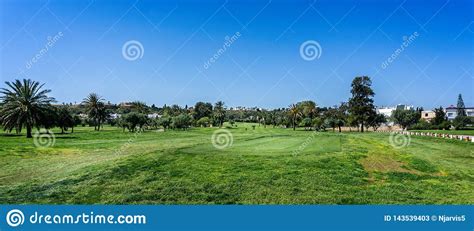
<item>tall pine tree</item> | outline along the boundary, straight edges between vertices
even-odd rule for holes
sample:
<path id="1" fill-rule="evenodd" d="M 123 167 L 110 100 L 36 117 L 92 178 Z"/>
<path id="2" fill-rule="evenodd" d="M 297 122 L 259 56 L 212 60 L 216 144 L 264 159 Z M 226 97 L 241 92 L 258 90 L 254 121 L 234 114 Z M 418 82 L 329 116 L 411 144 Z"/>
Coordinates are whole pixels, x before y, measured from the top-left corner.
<path id="1" fill-rule="evenodd" d="M 465 105 L 461 94 L 459 94 L 457 104 L 457 116 L 466 116 L 465 107 Z"/>
<path id="2" fill-rule="evenodd" d="M 352 88 L 351 90 L 352 96 L 349 100 L 349 111 L 355 121 L 360 127 L 362 132 L 364 132 L 364 126 L 368 125 L 370 121 L 369 120 L 374 117 L 372 116 L 376 113 L 373 98 L 375 94 L 371 87 L 371 79 L 367 76 L 360 77 L 356 77 L 351 84 Z"/>

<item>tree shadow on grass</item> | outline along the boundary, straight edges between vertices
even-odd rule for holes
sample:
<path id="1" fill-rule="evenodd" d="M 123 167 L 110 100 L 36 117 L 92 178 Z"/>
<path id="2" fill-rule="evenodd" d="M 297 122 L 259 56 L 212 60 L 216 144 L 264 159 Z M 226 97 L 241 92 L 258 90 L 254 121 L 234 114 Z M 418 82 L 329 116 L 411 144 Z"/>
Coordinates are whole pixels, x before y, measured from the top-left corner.
<path id="1" fill-rule="evenodd" d="M 55 139 L 79 139 L 79 137 L 75 136 L 56 136 Z"/>
<path id="2" fill-rule="evenodd" d="M 20 137 L 25 136 L 27 135 L 21 134 L 16 134 L 6 133 L 2 133 L 1 132 L 0 137 Z"/>

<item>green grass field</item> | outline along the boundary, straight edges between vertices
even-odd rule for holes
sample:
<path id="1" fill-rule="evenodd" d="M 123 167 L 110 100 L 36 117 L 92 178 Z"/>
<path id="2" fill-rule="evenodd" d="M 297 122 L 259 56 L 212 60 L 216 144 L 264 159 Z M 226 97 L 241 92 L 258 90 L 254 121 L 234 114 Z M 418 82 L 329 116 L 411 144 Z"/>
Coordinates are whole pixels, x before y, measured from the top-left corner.
<path id="1" fill-rule="evenodd" d="M 412 137 L 409 145 L 403 148 L 394 148 L 389 141 L 389 134 L 375 133 L 316 133 L 310 131 L 257 127 L 254 131 L 249 124 L 239 124 L 237 128 L 229 129 L 233 136 L 233 145 L 224 149 L 217 149 L 212 145 L 211 137 L 216 128 L 195 128 L 188 131 L 147 131 L 136 135 L 108 126 L 103 131 L 95 132 L 90 127 L 76 128 L 75 134 L 55 134 L 55 146 L 36 149 L 32 139 L 27 139 L 23 136 L 0 135 L 0 203 L 49 204 L 474 204 L 474 143 L 425 137 Z"/>

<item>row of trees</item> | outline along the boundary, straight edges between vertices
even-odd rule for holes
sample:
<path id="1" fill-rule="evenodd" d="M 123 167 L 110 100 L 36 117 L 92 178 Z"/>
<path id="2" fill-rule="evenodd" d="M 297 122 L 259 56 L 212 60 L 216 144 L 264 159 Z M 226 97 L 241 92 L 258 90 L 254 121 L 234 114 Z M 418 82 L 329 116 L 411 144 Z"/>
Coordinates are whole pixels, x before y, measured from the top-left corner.
<path id="1" fill-rule="evenodd" d="M 250 119 L 265 125 L 269 125 L 291 127 L 295 130 L 297 126 L 319 129 L 326 127 L 339 128 L 347 124 L 360 126 L 360 131 L 364 131 L 364 127 L 372 126 L 376 127 L 376 114 L 372 98 L 374 94 L 371 88 L 371 82 L 369 77 L 356 77 L 352 84 L 352 97 L 348 103 L 343 103 L 339 106 L 328 108 L 319 108 L 314 101 L 303 101 L 292 105 L 288 108 L 269 111 L 258 109 L 250 113 Z M 176 105 L 169 107 L 165 105 L 161 110 L 162 116 L 157 119 L 149 119 L 145 113 L 158 109 L 153 105 L 150 109 L 145 103 L 139 102 L 132 103 L 132 107 L 121 117 L 115 120 L 108 118 L 111 112 L 104 103 L 104 99 L 97 94 L 91 93 L 83 100 L 82 105 L 90 123 L 98 132 L 107 121 L 132 131 L 146 127 L 156 127 L 161 126 L 165 128 L 185 129 L 191 126 L 208 126 L 212 125 L 221 127 L 226 120 L 232 122 L 240 118 L 235 112 L 229 113 L 222 100 L 213 105 L 209 103 L 199 102 L 190 110 L 186 105 L 184 109 Z M 67 105 L 52 106 L 56 99 L 48 96 L 51 90 L 43 88 L 43 84 L 28 79 L 5 82 L 9 88 L 1 88 L 1 95 L 0 121 L 4 129 L 10 132 L 14 129 L 19 133 L 25 127 L 27 131 L 27 137 L 32 137 L 32 129 L 43 127 L 47 129 L 54 127 L 60 127 L 63 132 L 81 123 L 81 119 L 69 109 Z"/>
<path id="2" fill-rule="evenodd" d="M 47 95 L 52 91 L 48 89 L 43 89 L 44 84 L 28 79 L 16 80 L 13 82 L 6 82 L 7 88 L 0 89 L 0 122 L 5 131 L 11 132 L 14 129 L 18 134 L 26 127 L 26 137 L 32 138 L 32 129 L 44 127 L 47 130 L 54 127 L 60 127 L 63 132 L 81 123 L 81 119 L 72 113 L 66 105 L 58 106 L 53 106 L 55 99 Z M 103 103 L 103 99 L 96 94 L 92 93 L 85 98 L 83 103 L 89 116 L 93 121 L 96 130 L 100 130 L 101 124 L 107 119 L 107 112 Z"/>
<path id="3" fill-rule="evenodd" d="M 222 101 L 217 102 L 213 105 L 208 102 L 197 102 L 192 108 L 187 106 L 183 108 L 177 105 L 158 107 L 154 105 L 149 107 L 144 103 L 139 101 L 133 102 L 126 107 L 119 106 L 108 103 L 96 93 L 89 94 L 78 107 L 65 105 L 51 106 L 56 100 L 48 95 L 51 91 L 47 89 L 43 89 L 43 85 L 29 79 L 6 82 L 8 88 L 0 89 L 0 122 L 5 131 L 10 132 L 14 129 L 19 134 L 24 127 L 27 131 L 27 137 L 32 137 L 32 129 L 43 127 L 47 129 L 54 127 L 59 127 L 63 133 L 82 123 L 84 126 L 86 120 L 95 130 L 99 131 L 105 123 L 118 126 L 133 132 L 147 128 L 182 129 L 184 130 L 192 126 L 206 127 L 211 126 L 217 126 L 222 127 L 225 121 L 229 121 L 232 125 L 235 121 L 246 122 L 257 122 L 264 126 L 291 127 L 294 131 L 298 126 L 307 129 L 324 130 L 328 128 L 341 132 L 342 127 L 355 127 L 362 132 L 370 127 L 376 130 L 389 119 L 400 125 L 404 129 L 427 125 L 420 118 L 422 109 L 412 110 L 396 109 L 391 118 L 386 118 L 382 115 L 376 113 L 373 98 L 375 94 L 371 87 L 372 83 L 368 76 L 355 77 L 351 85 L 351 96 L 348 101 L 332 107 L 320 107 L 313 101 L 302 101 L 291 105 L 287 108 L 279 108 L 272 110 L 267 110 L 258 108 L 244 109 L 227 109 Z M 439 128 L 446 128 L 452 125 L 447 120 L 443 108 L 435 109 L 436 117 L 429 125 Z M 458 127 L 463 127 L 470 119 L 465 115 L 463 99 L 459 95 L 458 106 L 458 117 L 453 124 Z M 111 113 L 121 113 L 118 118 L 110 118 Z M 87 118 L 79 118 L 78 113 L 87 115 Z M 149 112 L 159 116 L 149 116 Z"/>

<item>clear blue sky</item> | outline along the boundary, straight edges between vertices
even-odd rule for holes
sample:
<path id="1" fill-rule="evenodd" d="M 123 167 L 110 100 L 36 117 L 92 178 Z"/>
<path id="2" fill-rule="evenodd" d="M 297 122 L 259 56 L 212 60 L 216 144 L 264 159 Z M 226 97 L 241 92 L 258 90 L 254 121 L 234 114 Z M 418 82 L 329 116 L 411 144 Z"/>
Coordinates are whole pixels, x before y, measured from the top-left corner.
<path id="1" fill-rule="evenodd" d="M 406 1 L 349 1 L 230 1 L 226 3 L 222 1 L 90 1 L 41 1 L 8 0 L 0 2 L 0 78 L 2 82 L 22 78 L 29 78 L 45 83 L 59 102 L 80 102 L 89 92 L 96 92 L 112 102 L 139 100 L 158 105 L 169 104 L 192 105 L 197 101 L 223 101 L 229 106 L 285 107 L 294 102 L 309 99 L 322 106 L 331 106 L 349 98 L 350 82 L 356 76 L 365 75 L 372 76 L 376 105 L 411 104 L 428 108 L 456 104 L 457 94 L 462 93 L 467 106 L 474 106 L 474 23 L 473 2 L 460 0 Z M 321 56 L 311 61 L 304 60 L 300 54 L 300 45 L 309 40 L 317 41 L 321 47 Z M 123 58 L 122 47 L 129 40 L 139 41 L 143 47 L 143 56 L 134 61 Z M 204 65 L 224 44 L 226 36 L 233 36 L 237 31 L 241 35 L 206 69 Z M 384 69 L 382 65 L 403 43 L 403 38 L 416 32 L 418 36 Z M 34 63 L 27 65 L 48 43 L 48 36 L 55 37 L 60 31 L 63 35 Z"/>

